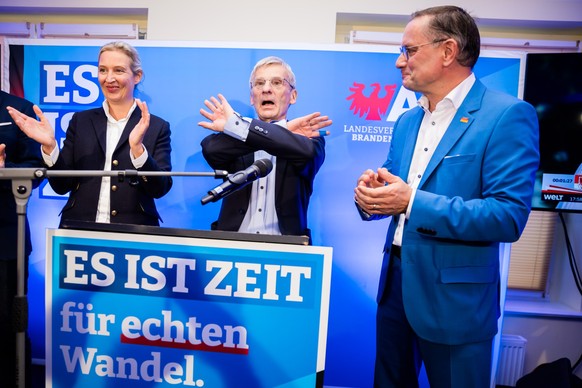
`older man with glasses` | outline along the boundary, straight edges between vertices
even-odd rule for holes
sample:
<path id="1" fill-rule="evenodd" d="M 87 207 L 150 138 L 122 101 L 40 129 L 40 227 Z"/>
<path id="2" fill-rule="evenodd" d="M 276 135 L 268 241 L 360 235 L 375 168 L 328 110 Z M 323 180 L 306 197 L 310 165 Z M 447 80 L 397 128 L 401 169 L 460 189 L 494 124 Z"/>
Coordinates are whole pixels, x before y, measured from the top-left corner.
<path id="1" fill-rule="evenodd" d="M 401 72 L 403 87 L 422 94 L 416 107 L 406 112 L 396 121 L 388 158 L 380 169 L 364 171 L 358 180 L 354 199 L 364 221 L 392 217 L 387 234 L 377 299 L 375 387 L 418 387 L 418 373 L 423 362 L 431 388 L 489 388 L 491 379 L 492 341 L 496 333 L 500 307 L 499 243 L 516 241 L 524 228 L 530 211 L 535 175 L 539 161 L 537 114 L 531 105 L 512 96 L 489 89 L 472 72 L 480 52 L 480 35 L 474 19 L 463 9 L 453 6 L 440 6 L 416 12 L 405 28 L 401 50 L 395 65 Z"/>
<path id="2" fill-rule="evenodd" d="M 204 138 L 201 143 L 203 155 L 211 168 L 226 170 L 232 173 L 246 169 L 258 160 L 269 159 L 273 166 L 273 172 L 238 190 L 233 191 L 223 199 L 218 220 L 212 223 L 211 228 L 217 230 L 276 235 L 303 235 L 311 238 L 311 232 L 307 224 L 307 211 L 315 177 L 325 159 L 325 136 L 328 132 L 321 129 L 332 124 L 327 116 L 322 116 L 317 112 L 287 122 L 288 109 L 297 99 L 296 79 L 291 67 L 280 58 L 271 56 L 257 62 L 250 76 L 250 102 L 255 109 L 256 119 L 243 118 L 234 111 L 224 96 L 212 97 L 204 102 L 209 111 L 201 108 L 200 112 L 207 120 L 198 125 L 216 132 Z"/>

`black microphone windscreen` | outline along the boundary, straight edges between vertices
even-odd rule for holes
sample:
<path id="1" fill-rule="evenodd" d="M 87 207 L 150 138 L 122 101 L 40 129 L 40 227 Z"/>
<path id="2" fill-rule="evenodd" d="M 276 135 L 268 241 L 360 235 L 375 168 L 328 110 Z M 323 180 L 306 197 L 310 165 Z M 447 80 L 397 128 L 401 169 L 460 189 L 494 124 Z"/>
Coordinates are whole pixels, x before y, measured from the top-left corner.
<path id="1" fill-rule="evenodd" d="M 272 170 L 273 166 L 271 160 L 267 159 L 260 159 L 256 161 L 253 164 L 259 168 L 259 177 L 264 177 Z"/>

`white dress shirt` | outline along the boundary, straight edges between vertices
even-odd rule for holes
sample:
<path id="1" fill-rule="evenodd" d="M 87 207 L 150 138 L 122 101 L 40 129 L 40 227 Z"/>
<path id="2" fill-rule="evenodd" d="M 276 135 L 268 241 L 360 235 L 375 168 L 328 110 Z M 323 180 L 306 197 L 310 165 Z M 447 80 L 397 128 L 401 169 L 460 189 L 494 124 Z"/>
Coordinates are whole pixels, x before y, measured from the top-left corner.
<path id="1" fill-rule="evenodd" d="M 275 235 L 281 235 L 276 211 L 275 198 L 275 187 L 276 173 L 271 173 L 252 182 L 251 197 L 247 211 L 238 232 Z M 234 115 L 227 122 L 224 129 L 225 134 L 245 142 L 249 131 L 250 119 Z M 265 159 L 271 160 L 273 167 L 273 171 L 276 171 L 276 157 L 262 150 L 254 152 L 254 160 Z M 273 123 L 285 127 L 287 124 L 285 119 Z"/>
<path id="2" fill-rule="evenodd" d="M 402 246 L 403 229 L 405 220 L 409 218 L 418 186 L 423 176 L 425 170 L 436 149 L 458 109 L 469 92 L 475 81 L 475 77 L 473 73 L 451 91 L 444 99 L 437 104 L 433 112 L 429 112 L 429 106 L 428 99 L 424 95 L 419 99 L 418 103 L 425 113 L 419 130 L 407 180 L 408 185 L 413 189 L 412 194 L 405 215 L 400 217 L 394 237 L 393 244 L 398 246 Z"/>

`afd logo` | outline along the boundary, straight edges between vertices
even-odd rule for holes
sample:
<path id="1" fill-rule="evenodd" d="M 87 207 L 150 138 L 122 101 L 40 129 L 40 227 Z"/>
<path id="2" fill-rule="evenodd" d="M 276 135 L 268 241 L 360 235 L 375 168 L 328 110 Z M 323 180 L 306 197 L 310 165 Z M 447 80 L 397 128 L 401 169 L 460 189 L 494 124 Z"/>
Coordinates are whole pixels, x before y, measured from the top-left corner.
<path id="1" fill-rule="evenodd" d="M 364 83 L 353 82 L 353 84 L 348 90 L 352 93 L 345 99 L 351 102 L 350 110 L 361 118 L 365 116 L 365 120 L 382 120 L 382 117 L 388 114 L 385 120 L 393 122 L 403 113 L 417 104 L 417 97 L 415 93 L 401 86 L 396 94 L 398 84 L 382 85 L 379 83 L 371 83 L 368 88 Z"/>

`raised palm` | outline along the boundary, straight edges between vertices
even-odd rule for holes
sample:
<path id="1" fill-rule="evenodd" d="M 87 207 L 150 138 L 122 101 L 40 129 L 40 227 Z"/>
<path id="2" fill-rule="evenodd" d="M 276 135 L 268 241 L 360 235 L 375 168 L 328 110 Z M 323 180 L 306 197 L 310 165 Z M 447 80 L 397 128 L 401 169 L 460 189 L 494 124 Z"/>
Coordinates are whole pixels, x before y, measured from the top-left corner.
<path id="1" fill-rule="evenodd" d="M 39 121 L 26 115 L 11 107 L 7 108 L 10 115 L 16 124 L 27 136 L 41 144 L 45 152 L 49 153 L 56 147 L 55 132 L 50 123 L 41 110 L 36 104 L 33 108 L 39 119 Z"/>

